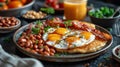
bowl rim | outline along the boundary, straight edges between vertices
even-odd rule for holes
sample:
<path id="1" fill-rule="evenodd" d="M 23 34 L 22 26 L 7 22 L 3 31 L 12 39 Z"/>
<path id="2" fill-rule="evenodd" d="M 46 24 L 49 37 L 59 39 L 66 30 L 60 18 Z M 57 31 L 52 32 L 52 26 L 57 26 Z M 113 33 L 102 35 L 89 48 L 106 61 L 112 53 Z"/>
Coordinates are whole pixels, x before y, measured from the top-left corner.
<path id="1" fill-rule="evenodd" d="M 120 48 L 120 45 L 118 45 L 113 48 L 112 53 L 116 58 L 120 59 L 120 57 L 115 53 L 117 52 L 115 52 L 117 48 Z"/>
<path id="2" fill-rule="evenodd" d="M 15 17 L 15 19 L 17 19 L 19 23 L 16 25 L 8 27 L 0 27 L 0 29 L 5 29 L 3 30 L 8 29 L 9 29 L 17 27 L 20 25 L 21 25 L 21 23 L 20 19 L 19 19 Z M 3 18 L 5 18 L 4 16 Z"/>
<path id="3" fill-rule="evenodd" d="M 109 20 L 120 18 L 120 14 L 119 15 L 112 18 L 96 18 L 96 17 L 89 15 L 89 12 L 94 11 L 100 8 L 95 8 L 95 9 L 94 8 L 88 11 L 88 16 L 92 17 L 92 18 L 101 19 L 102 20 L 102 19 L 108 19 Z M 115 8 L 113 8 L 114 10 Z M 120 13 L 120 12 L 119 13 Z"/>
<path id="4" fill-rule="evenodd" d="M 13 10 L 22 9 L 34 4 L 35 2 L 35 0 L 31 0 L 31 2 L 21 7 L 17 8 L 13 8 L 6 10 L 0 10 L 0 12 L 13 11 Z"/>

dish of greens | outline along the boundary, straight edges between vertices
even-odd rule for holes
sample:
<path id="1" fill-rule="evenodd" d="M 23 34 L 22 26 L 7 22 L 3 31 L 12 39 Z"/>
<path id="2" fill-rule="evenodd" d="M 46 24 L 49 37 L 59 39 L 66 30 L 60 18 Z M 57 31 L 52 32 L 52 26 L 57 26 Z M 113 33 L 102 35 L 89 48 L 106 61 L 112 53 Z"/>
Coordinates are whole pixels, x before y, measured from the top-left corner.
<path id="1" fill-rule="evenodd" d="M 98 18 L 108 18 L 112 16 L 114 14 L 115 10 L 113 8 L 105 7 L 101 7 L 101 8 L 90 10 L 88 14 L 91 16 Z"/>

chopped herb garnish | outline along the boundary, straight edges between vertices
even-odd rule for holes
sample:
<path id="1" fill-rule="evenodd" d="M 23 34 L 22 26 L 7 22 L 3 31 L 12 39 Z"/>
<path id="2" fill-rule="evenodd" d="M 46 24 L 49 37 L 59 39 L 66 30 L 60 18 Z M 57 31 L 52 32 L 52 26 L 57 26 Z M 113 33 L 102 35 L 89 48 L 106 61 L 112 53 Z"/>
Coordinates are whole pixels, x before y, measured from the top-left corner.
<path id="1" fill-rule="evenodd" d="M 37 45 L 39 41 L 37 39 L 35 43 Z"/>
<path id="2" fill-rule="evenodd" d="M 38 34 L 40 30 L 40 28 L 32 28 L 32 33 L 34 34 Z"/>
<path id="3" fill-rule="evenodd" d="M 52 8 L 41 8 L 40 10 L 48 14 L 54 14 L 55 12 L 56 11 Z"/>
<path id="4" fill-rule="evenodd" d="M 71 20 L 67 20 L 69 21 L 64 21 L 65 26 L 68 28 L 68 26 L 72 26 Z"/>
<path id="5" fill-rule="evenodd" d="M 39 20 L 40 21 L 36 21 L 36 23 L 38 26 L 42 26 L 43 25 L 41 21 Z"/>
<path id="6" fill-rule="evenodd" d="M 59 57 L 60 55 L 61 54 L 57 53 L 53 55 L 56 57 Z"/>
<path id="7" fill-rule="evenodd" d="M 45 47 L 43 46 L 38 47 L 41 49 Z"/>
<path id="8" fill-rule="evenodd" d="M 50 29 L 52 27 L 48 26 L 44 28 L 44 31 L 47 32 L 49 28 Z"/>

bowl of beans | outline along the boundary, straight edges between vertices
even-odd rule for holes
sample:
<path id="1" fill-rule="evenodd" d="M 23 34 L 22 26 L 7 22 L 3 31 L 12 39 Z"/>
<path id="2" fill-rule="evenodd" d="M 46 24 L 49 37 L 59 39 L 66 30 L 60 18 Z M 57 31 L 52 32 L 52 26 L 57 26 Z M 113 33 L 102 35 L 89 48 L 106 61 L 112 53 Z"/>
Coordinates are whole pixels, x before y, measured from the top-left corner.
<path id="1" fill-rule="evenodd" d="M 113 57 L 116 61 L 120 62 L 120 45 L 117 45 L 114 49 L 113 47 L 112 53 Z"/>
<path id="2" fill-rule="evenodd" d="M 49 15 L 48 14 L 41 11 L 38 11 L 30 10 L 26 12 L 23 12 L 22 14 L 22 18 L 26 20 L 26 21 L 30 21 L 30 22 L 38 20 L 43 20 L 49 17 Z"/>
<path id="3" fill-rule="evenodd" d="M 21 26 L 21 21 L 18 19 L 14 17 L 0 17 L 0 33 L 8 33 L 13 31 L 17 29 Z"/>

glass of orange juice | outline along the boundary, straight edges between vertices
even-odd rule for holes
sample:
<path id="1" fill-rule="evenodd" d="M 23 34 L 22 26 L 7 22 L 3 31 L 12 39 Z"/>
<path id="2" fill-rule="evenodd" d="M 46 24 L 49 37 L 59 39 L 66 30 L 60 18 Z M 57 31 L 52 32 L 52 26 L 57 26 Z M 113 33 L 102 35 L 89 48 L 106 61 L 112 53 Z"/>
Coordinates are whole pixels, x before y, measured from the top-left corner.
<path id="1" fill-rule="evenodd" d="M 64 13 L 65 19 L 70 20 L 84 20 L 85 16 L 86 18 L 87 8 L 87 0 L 64 0 Z"/>

